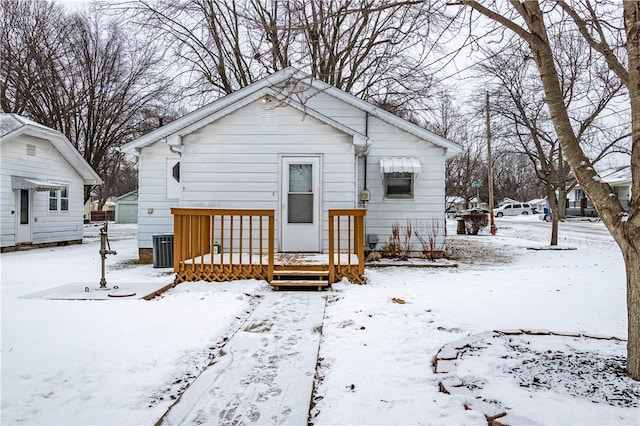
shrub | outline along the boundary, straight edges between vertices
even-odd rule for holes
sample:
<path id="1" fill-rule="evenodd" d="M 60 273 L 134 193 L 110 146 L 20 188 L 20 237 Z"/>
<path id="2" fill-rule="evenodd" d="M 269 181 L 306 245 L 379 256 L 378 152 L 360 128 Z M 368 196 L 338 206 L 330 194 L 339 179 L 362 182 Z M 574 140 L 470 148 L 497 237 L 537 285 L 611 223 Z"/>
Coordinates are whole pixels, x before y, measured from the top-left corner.
<path id="1" fill-rule="evenodd" d="M 462 216 L 463 221 L 464 219 L 465 225 L 466 233 L 470 235 L 477 235 L 480 229 L 487 227 L 489 222 L 487 214 L 483 213 L 470 213 Z"/>

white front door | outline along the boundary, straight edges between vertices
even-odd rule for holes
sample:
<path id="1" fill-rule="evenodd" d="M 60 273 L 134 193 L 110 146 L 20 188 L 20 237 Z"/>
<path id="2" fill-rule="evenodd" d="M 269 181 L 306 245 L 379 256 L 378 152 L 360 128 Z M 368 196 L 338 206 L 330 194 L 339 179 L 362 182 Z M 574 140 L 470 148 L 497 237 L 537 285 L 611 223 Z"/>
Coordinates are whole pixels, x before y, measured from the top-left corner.
<path id="1" fill-rule="evenodd" d="M 320 168 L 321 164 L 319 156 L 311 156 L 307 157 L 282 157 L 281 168 L 281 180 L 282 184 L 281 195 L 281 239 L 280 250 L 284 252 L 319 252 L 321 248 L 320 244 L 321 214 Z"/>
<path id="2" fill-rule="evenodd" d="M 32 241 L 31 230 L 32 216 L 32 195 L 30 190 L 26 189 L 18 189 L 16 192 L 16 211 L 17 213 L 16 228 L 15 244 L 30 242 Z"/>

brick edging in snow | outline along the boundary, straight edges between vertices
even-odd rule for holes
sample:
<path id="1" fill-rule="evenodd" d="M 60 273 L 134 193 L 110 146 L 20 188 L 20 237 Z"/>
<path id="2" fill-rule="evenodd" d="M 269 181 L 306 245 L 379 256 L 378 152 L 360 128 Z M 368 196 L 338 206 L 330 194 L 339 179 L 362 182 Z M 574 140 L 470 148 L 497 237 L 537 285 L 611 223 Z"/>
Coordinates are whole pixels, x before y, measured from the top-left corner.
<path id="1" fill-rule="evenodd" d="M 533 420 L 511 414 L 494 403 L 489 403 L 483 400 L 482 396 L 474 393 L 465 387 L 463 381 L 456 375 L 457 361 L 462 353 L 474 343 L 484 340 L 502 336 L 528 335 L 533 336 L 550 336 L 581 337 L 590 339 L 624 341 L 625 340 L 612 336 L 603 336 L 591 334 L 577 333 L 556 332 L 545 330 L 523 329 L 516 329 L 512 330 L 494 330 L 468 336 L 447 344 L 440 349 L 433 360 L 433 369 L 435 374 L 447 375 L 441 379 L 438 384 L 440 392 L 448 394 L 464 395 L 474 398 L 463 405 L 466 410 L 472 409 L 481 412 L 485 417 L 489 426 L 506 426 L 512 424 L 536 424 Z"/>

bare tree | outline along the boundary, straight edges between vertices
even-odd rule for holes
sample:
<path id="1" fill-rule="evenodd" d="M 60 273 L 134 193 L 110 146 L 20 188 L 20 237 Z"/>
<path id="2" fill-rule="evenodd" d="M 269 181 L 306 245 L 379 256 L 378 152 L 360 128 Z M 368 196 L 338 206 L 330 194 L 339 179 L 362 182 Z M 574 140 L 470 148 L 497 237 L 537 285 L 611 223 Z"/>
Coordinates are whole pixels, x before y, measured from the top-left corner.
<path id="1" fill-rule="evenodd" d="M 487 17 L 501 28 L 508 29 L 527 44 L 537 67 L 553 126 L 563 152 L 577 180 L 593 203 L 600 217 L 620 248 L 625 260 L 627 280 L 628 331 L 627 356 L 627 371 L 633 379 L 640 380 L 640 267 L 640 174 L 640 2 L 623 2 L 623 17 L 617 4 L 602 1 L 596 4 L 586 0 L 576 2 L 570 5 L 560 0 L 550 2 L 550 7 L 543 10 L 539 2 L 510 0 L 508 4 L 497 2 L 486 5 L 474 1 L 462 0 L 460 4 Z M 580 144 L 579 134 L 574 127 L 565 99 L 561 77 L 563 70 L 555 60 L 557 53 L 550 39 L 550 28 L 557 22 L 565 21 L 568 14 L 576 29 L 571 35 L 578 33 L 588 41 L 593 52 L 602 56 L 607 64 L 607 69 L 617 77 L 627 89 L 631 108 L 632 140 L 631 159 L 632 191 L 627 218 L 621 203 L 609 185 L 603 181 L 593 166 L 593 162 Z M 559 7 L 566 15 L 560 14 Z"/>
<path id="2" fill-rule="evenodd" d="M 4 111 L 20 113 L 64 133 L 105 182 L 101 191 L 106 196 L 116 195 L 119 166 L 124 164 L 117 147 L 158 124 L 157 116 L 167 109 L 161 101 L 168 83 L 158 67 L 161 59 L 150 45 L 150 41 L 128 36 L 116 21 L 104 21 L 97 17 L 92 18 L 82 14 L 68 14 L 63 8 L 47 1 L 2 0 L 0 12 L 3 24 L 0 30 L 1 49 L 3 59 L 0 63 L 0 101 Z M 89 198 L 91 188 L 85 190 L 85 200 Z"/>
<path id="3" fill-rule="evenodd" d="M 575 184 L 575 180 L 571 174 L 569 166 L 564 158 L 549 115 L 540 81 L 528 48 L 518 43 L 514 43 L 498 52 L 491 50 L 487 52 L 486 60 L 480 63 L 479 68 L 496 81 L 493 97 L 492 109 L 500 123 L 501 134 L 506 146 L 530 159 L 537 177 L 545 186 L 552 219 L 551 245 L 557 245 L 558 229 L 558 219 L 564 219 L 566 194 Z M 568 108 L 579 105 L 572 117 L 579 139 L 584 145 L 593 141 L 590 149 L 594 164 L 611 152 L 619 141 L 629 136 L 627 132 L 611 139 L 603 137 L 603 131 L 596 126 L 599 121 L 598 116 L 621 91 L 622 85 L 608 73 L 599 72 L 598 64 L 588 52 L 586 42 L 580 39 L 560 40 L 557 36 L 561 28 L 554 28 L 555 38 L 556 61 L 562 71 L 561 80 L 565 102 Z"/>
<path id="4" fill-rule="evenodd" d="M 217 96 L 230 93 L 268 74 L 291 65 L 298 67 L 312 76 L 369 101 L 407 115 L 412 111 L 408 106 L 424 102 L 425 95 L 430 89 L 431 74 L 425 60 L 437 47 L 430 43 L 430 32 L 438 28 L 440 12 L 423 1 L 411 1 L 383 3 L 375 0 L 313 0 L 295 1 L 281 0 L 236 2 L 232 0 L 140 0 L 126 4 L 125 13 L 129 13 L 138 25 L 156 32 L 181 62 L 182 69 L 186 69 L 185 84 L 192 89 L 187 94 Z"/>
<path id="5" fill-rule="evenodd" d="M 485 179 L 487 170 L 486 153 L 484 146 L 485 141 L 480 123 L 474 123 L 475 114 L 466 114 L 455 104 L 452 95 L 447 91 L 441 91 L 435 98 L 435 105 L 426 115 L 427 128 L 441 136 L 459 142 L 463 148 L 462 152 L 456 156 L 447 160 L 445 168 L 445 192 L 447 196 L 460 197 L 464 199 L 465 207 L 469 207 L 469 203 L 477 192 L 473 185 L 477 181 Z"/>
<path id="6" fill-rule="evenodd" d="M 44 1 L 37 2 L 13 0 L 1 0 L 0 5 L 0 93 L 0 105 L 3 111 L 30 115 L 38 120 L 55 115 L 55 110 L 62 114 L 74 106 L 64 91 L 57 90 L 66 84 L 63 68 L 65 64 L 65 57 L 69 52 L 68 40 L 72 30 L 64 9 L 52 2 Z"/>

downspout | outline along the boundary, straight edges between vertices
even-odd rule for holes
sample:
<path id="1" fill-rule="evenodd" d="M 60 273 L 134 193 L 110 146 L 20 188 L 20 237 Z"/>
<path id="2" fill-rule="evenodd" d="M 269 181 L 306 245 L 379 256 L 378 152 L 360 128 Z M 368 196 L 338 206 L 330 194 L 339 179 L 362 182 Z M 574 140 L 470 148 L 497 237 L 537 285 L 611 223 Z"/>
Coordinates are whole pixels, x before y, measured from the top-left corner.
<path id="1" fill-rule="evenodd" d="M 367 183 L 367 166 L 368 160 L 367 162 L 368 154 L 368 122 L 369 114 L 366 110 L 365 115 L 365 135 L 367 138 L 367 143 L 366 141 L 367 147 L 365 148 L 364 157 L 364 190 L 368 192 Z"/>
<path id="2" fill-rule="evenodd" d="M 365 145 L 357 155 L 357 157 L 364 157 L 364 173 L 363 190 L 359 193 L 358 207 L 365 207 L 370 197 L 370 193 L 367 187 L 367 168 L 368 162 L 367 160 L 369 151 L 368 132 L 368 123 L 369 113 L 365 111 L 365 136 L 367 140 Z"/>

